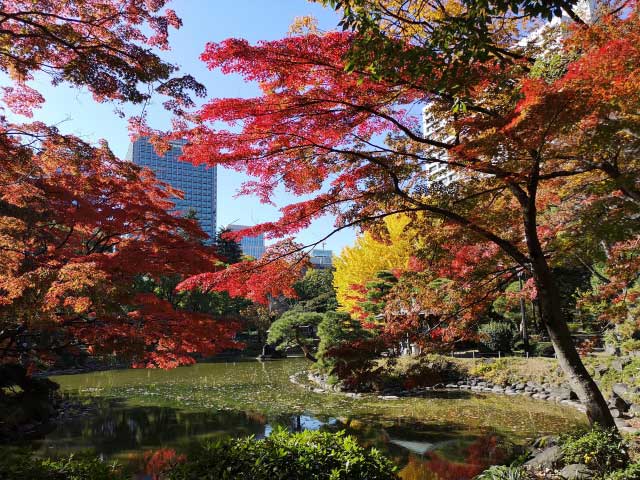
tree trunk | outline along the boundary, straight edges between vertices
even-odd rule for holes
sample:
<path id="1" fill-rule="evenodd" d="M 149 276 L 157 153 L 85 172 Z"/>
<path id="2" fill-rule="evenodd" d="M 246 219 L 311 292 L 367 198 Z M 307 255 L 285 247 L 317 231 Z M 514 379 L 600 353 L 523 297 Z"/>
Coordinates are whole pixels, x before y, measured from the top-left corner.
<path id="1" fill-rule="evenodd" d="M 306 346 L 307 345 L 301 344 L 301 348 L 303 352 L 305 358 L 315 363 L 317 360 Z"/>
<path id="2" fill-rule="evenodd" d="M 315 363 L 317 360 L 311 352 L 305 343 L 305 342 L 300 339 L 297 328 L 296 329 L 295 334 L 296 342 L 300 347 L 306 359 L 311 361 Z"/>
<path id="3" fill-rule="evenodd" d="M 560 307 L 560 298 L 556 284 L 537 237 L 537 233 L 527 229 L 527 243 L 532 262 L 532 271 L 538 292 L 538 298 L 542 320 L 545 326 L 555 350 L 558 362 L 566 376 L 570 386 L 586 409 L 586 413 L 590 423 L 600 425 L 606 428 L 615 428 L 616 426 L 603 395 L 582 362 L 573 342 L 567 323 Z"/>

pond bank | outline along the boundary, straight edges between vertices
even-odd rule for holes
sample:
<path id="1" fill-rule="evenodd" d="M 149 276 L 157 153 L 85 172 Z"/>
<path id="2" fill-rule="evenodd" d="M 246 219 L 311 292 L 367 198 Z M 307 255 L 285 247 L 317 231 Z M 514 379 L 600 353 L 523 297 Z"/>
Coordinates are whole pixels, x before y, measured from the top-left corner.
<path id="1" fill-rule="evenodd" d="M 438 365 L 441 369 L 443 360 L 455 366 L 448 381 L 434 383 L 430 385 L 421 385 L 420 378 L 412 378 L 412 383 L 420 385 L 412 388 L 397 385 L 383 390 L 376 396 L 383 400 L 393 400 L 410 397 L 420 397 L 434 391 L 466 391 L 474 393 L 488 393 L 509 396 L 521 396 L 569 407 L 583 413 L 587 410 L 579 401 L 576 394 L 567 386 L 552 359 L 532 359 L 527 362 L 537 365 L 529 370 L 521 364 L 528 361 L 521 358 L 515 359 L 517 364 L 513 372 L 504 367 L 512 359 L 486 360 L 471 364 L 467 361 L 453 361 L 448 357 L 429 356 L 431 357 L 406 361 L 400 369 L 406 372 L 415 370 L 417 365 L 423 367 L 426 359 L 428 365 Z M 617 426 L 621 432 L 632 434 L 640 433 L 640 406 L 632 402 L 639 389 L 624 383 L 611 383 L 609 378 L 608 389 L 610 393 L 608 405 Z M 344 391 L 339 384 L 328 384 L 326 376 L 308 371 L 305 376 L 310 383 L 301 382 L 299 377 L 290 378 L 291 382 L 316 393 L 331 392 L 340 392 L 352 397 L 359 397 L 359 393 Z M 619 372 L 620 379 L 627 366 L 636 368 L 634 361 L 617 358 L 615 359 L 598 359 L 599 363 L 595 368 L 600 378 L 607 373 L 610 377 L 612 372 Z M 555 375 L 540 376 L 540 368 L 540 364 Z M 547 378 L 554 383 L 536 381 L 526 377 L 532 372 L 531 378 Z M 395 371 L 392 376 L 398 376 L 398 369 L 394 362 Z M 487 378 L 477 373 L 488 373 Z M 387 370 L 383 375 L 390 375 Z M 606 367 L 606 363 L 614 365 Z"/>

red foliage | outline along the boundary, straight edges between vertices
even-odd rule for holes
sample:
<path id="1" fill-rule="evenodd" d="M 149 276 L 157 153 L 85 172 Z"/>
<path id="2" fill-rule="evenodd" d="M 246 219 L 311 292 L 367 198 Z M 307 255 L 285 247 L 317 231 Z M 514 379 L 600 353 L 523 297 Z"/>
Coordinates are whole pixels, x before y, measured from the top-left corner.
<path id="1" fill-rule="evenodd" d="M 191 277 L 178 285 L 177 289 L 181 291 L 199 288 L 205 291 L 226 291 L 232 296 L 246 298 L 261 304 L 268 304 L 269 300 L 281 296 L 296 298 L 296 293 L 293 287 L 293 283 L 300 278 L 308 263 L 303 253 L 291 254 L 297 248 L 291 241 L 284 241 L 269 247 L 260 259 L 235 263 L 222 270 L 204 273 Z"/>
<path id="2" fill-rule="evenodd" d="M 193 361 L 193 353 L 211 354 L 231 346 L 235 326 L 221 324 L 206 316 L 173 311 L 169 304 L 151 295 L 135 295 L 134 280 L 139 274 L 157 278 L 163 275 L 190 275 L 212 270 L 218 260 L 212 248 L 201 244 L 205 236 L 195 221 L 181 218 L 169 212 L 173 205 L 170 200 L 176 191 L 157 182 L 151 172 L 115 158 L 106 146 L 92 147 L 74 137 L 64 137 L 42 126 L 33 126 L 29 133 L 44 135 L 38 153 L 21 146 L 18 140 L 4 138 L 0 174 L 0 247 L 5 252 L 0 258 L 0 309 L 3 319 L 3 362 L 32 357 L 50 362 L 61 352 L 84 349 L 91 353 L 116 353 L 129 355 L 136 366 L 170 367 Z"/>
<path id="3" fill-rule="evenodd" d="M 144 473 L 150 476 L 150 480 L 160 480 L 165 477 L 166 473 L 172 469 L 176 464 L 184 462 L 186 460 L 186 456 L 182 454 L 178 454 L 173 448 L 163 448 L 153 451 L 146 451 L 144 454 L 144 460 L 145 464 Z"/>

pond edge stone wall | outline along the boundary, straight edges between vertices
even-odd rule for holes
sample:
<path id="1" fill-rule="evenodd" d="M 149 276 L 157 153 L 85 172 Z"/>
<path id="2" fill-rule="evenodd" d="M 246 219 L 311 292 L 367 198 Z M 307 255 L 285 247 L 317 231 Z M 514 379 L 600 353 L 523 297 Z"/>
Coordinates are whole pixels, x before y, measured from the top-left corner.
<path id="1" fill-rule="evenodd" d="M 488 393 L 511 396 L 525 396 L 533 399 L 561 404 L 585 413 L 586 409 L 579 401 L 573 391 L 567 386 L 552 386 L 548 384 L 539 384 L 529 381 L 504 386 L 494 384 L 480 377 L 469 377 L 460 381 L 444 384 L 437 384 L 432 387 L 419 387 L 411 389 L 397 389 L 383 392 L 378 398 L 384 400 L 396 400 L 406 397 L 420 397 L 432 391 L 446 391 L 461 390 L 479 393 Z M 326 376 L 306 371 L 289 376 L 291 383 L 314 393 L 329 393 L 340 394 L 353 398 L 360 398 L 366 394 L 343 391 L 339 385 L 328 385 Z M 630 412 L 622 411 L 620 397 L 614 390 L 614 395 L 609 402 L 609 406 L 618 428 L 622 432 L 634 434 L 640 430 L 629 423 L 631 417 Z M 301 379 L 305 374 L 310 384 L 306 384 Z"/>

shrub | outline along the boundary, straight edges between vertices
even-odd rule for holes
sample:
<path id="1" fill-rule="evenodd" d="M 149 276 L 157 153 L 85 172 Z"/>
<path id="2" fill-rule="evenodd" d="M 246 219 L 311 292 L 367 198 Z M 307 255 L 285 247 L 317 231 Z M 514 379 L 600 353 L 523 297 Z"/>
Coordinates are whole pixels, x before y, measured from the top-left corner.
<path id="1" fill-rule="evenodd" d="M 553 346 L 551 342 L 540 342 L 536 343 L 533 349 L 533 352 L 535 356 L 549 357 L 553 357 L 555 355 L 555 351 Z"/>
<path id="2" fill-rule="evenodd" d="M 477 480 L 526 480 L 530 478 L 524 468 L 519 466 L 492 466 L 474 478 Z"/>
<path id="3" fill-rule="evenodd" d="M 619 470 L 612 473 L 607 476 L 605 480 L 640 480 L 640 463 L 633 463 L 623 470 Z"/>
<path id="4" fill-rule="evenodd" d="M 511 323 L 495 321 L 492 321 L 481 326 L 479 330 L 479 337 L 481 345 L 488 350 L 496 352 L 498 351 L 509 352 L 512 348 L 515 341 L 516 333 L 515 329 Z"/>
<path id="5" fill-rule="evenodd" d="M 444 356 L 440 355 L 431 354 L 426 356 L 416 357 L 402 357 L 398 359 L 391 358 L 387 360 L 384 370 L 381 374 L 383 384 L 383 388 L 402 388 L 409 389 L 417 387 L 433 386 L 437 384 L 456 381 L 467 376 L 468 372 L 458 363 Z"/>
<path id="6" fill-rule="evenodd" d="M 83 455 L 76 456 L 72 455 L 66 458 L 54 459 L 43 459 L 33 458 L 29 451 L 5 449 L 0 456 L 0 480 L 123 480 L 127 478 L 120 473 L 115 463 L 108 464 L 93 456 Z"/>
<path id="7" fill-rule="evenodd" d="M 560 442 L 562 449 L 565 463 L 582 463 L 601 474 L 625 467 L 629 461 L 628 450 L 628 445 L 622 438 L 616 429 L 609 430 L 596 427 L 586 433 L 580 434 L 572 434 L 561 437 Z"/>
<path id="8" fill-rule="evenodd" d="M 298 480 L 397 480 L 394 465 L 374 449 L 366 450 L 358 445 L 354 439 L 341 433 L 335 434 L 307 431 L 295 434 L 290 434 L 284 431 L 276 431 L 269 437 L 262 440 L 257 440 L 251 437 L 242 439 L 229 439 L 203 444 L 187 456 L 187 461 L 175 467 L 168 475 L 169 480 L 273 480 L 277 479 Z"/>

